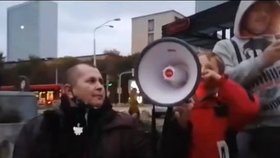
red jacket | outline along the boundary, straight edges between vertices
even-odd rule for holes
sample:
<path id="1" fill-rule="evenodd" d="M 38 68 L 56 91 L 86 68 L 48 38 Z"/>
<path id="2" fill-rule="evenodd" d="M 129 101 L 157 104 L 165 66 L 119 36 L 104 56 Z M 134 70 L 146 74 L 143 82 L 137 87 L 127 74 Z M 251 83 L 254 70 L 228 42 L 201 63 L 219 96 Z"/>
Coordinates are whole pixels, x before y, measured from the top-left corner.
<path id="1" fill-rule="evenodd" d="M 258 114 L 260 109 L 259 104 L 259 99 L 255 96 L 250 96 L 241 86 L 234 82 L 224 77 L 220 80 L 219 86 L 218 95 L 219 96 L 211 98 L 199 103 L 195 103 L 194 107 L 191 113 L 192 132 L 190 153 L 189 158 L 220 158 L 220 154 L 228 155 L 228 148 L 225 142 L 226 134 L 229 128 L 237 130 L 241 130 L 245 125 L 252 121 L 256 118 Z M 222 116 L 217 115 L 217 109 L 224 106 L 227 110 L 227 114 Z M 219 154 L 219 150 L 224 152 L 220 153 Z"/>

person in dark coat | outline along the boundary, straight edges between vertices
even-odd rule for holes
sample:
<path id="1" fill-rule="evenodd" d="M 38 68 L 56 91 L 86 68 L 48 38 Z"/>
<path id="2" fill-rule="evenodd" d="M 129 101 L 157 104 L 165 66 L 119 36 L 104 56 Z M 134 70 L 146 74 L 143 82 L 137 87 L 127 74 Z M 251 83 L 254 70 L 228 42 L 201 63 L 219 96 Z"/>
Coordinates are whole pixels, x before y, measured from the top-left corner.
<path id="1" fill-rule="evenodd" d="M 89 65 L 83 64 L 78 64 L 71 67 L 66 73 L 66 77 L 67 81 L 64 87 L 64 91 L 61 100 L 61 106 L 56 110 L 49 110 L 27 122 L 22 129 L 16 141 L 13 154 L 13 158 L 151 158 L 152 154 L 150 144 L 143 130 L 138 121 L 127 114 L 114 111 L 110 102 L 105 96 L 105 92 L 102 77 L 98 69 Z"/>

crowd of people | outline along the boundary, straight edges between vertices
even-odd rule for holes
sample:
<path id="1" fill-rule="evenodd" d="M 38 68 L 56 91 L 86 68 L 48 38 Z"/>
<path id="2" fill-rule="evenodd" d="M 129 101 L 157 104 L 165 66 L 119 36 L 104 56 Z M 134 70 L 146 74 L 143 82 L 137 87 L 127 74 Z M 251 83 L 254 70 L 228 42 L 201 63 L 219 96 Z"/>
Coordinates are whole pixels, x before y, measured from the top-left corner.
<path id="1" fill-rule="evenodd" d="M 60 108 L 54 110 L 46 111 L 41 115 L 30 120 L 23 127 L 16 141 L 13 158 L 147 158 L 273 158 L 278 158 L 280 154 L 280 108 L 279 70 L 280 48 L 280 41 L 276 37 L 280 30 L 280 6 L 278 1 L 241 1 L 237 11 L 234 26 L 234 37 L 217 42 L 212 50 L 198 52 L 198 57 L 201 68 L 201 79 L 193 97 L 193 101 L 169 108 L 167 112 L 161 137 L 158 144 L 157 152 L 153 151 L 151 140 L 148 134 L 144 131 L 139 119 L 140 112 L 138 106 L 136 88 L 130 92 L 130 103 L 129 114 L 114 111 L 109 99 L 105 96 L 104 81 L 98 68 L 82 63 L 70 67 L 65 74 L 66 78 Z"/>

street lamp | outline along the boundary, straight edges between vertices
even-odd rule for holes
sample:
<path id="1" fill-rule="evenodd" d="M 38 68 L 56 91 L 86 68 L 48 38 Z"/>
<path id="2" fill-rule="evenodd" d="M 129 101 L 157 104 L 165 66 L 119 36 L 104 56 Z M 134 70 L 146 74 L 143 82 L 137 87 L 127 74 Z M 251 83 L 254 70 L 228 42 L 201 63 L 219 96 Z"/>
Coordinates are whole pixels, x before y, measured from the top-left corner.
<path id="1" fill-rule="evenodd" d="M 96 27 L 95 28 L 93 34 L 94 37 L 93 42 L 94 51 L 93 54 L 93 66 L 97 67 L 96 66 L 96 41 L 95 36 L 96 32 L 98 29 L 104 27 L 102 26 L 106 26 L 112 28 L 114 27 L 111 25 L 105 25 L 108 23 L 112 21 L 119 21 L 122 19 L 118 18 L 116 18 L 114 19 L 109 20 L 102 24 Z"/>

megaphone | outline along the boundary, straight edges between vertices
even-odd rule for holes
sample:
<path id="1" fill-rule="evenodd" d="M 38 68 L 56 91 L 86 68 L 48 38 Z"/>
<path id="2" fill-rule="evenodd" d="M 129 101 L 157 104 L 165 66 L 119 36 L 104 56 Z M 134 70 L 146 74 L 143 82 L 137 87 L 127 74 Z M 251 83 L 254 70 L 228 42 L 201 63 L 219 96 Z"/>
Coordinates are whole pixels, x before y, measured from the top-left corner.
<path id="1" fill-rule="evenodd" d="M 169 107 L 178 105 L 183 102 L 185 102 L 192 97 L 198 85 L 200 78 L 200 66 L 198 58 L 192 46 L 184 41 L 177 38 L 170 37 L 166 37 L 155 41 L 150 44 L 144 48 L 137 63 L 135 70 L 135 78 L 141 94 L 148 99 L 151 103 L 155 105 Z"/>

